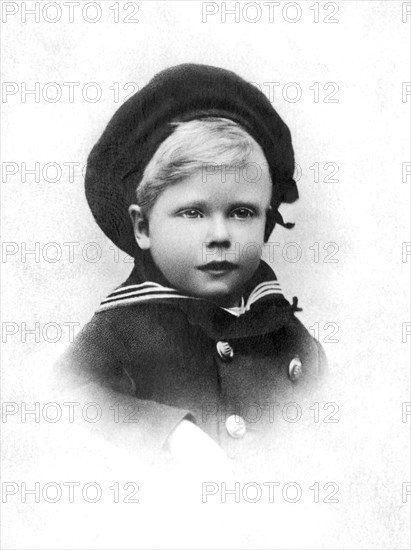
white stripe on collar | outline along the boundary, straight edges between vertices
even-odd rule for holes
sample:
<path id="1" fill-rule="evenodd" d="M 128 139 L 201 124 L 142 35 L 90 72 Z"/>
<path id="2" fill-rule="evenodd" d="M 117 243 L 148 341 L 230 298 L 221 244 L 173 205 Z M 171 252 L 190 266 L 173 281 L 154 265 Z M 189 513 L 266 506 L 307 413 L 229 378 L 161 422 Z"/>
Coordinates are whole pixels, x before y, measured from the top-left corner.
<path id="1" fill-rule="evenodd" d="M 140 284 L 136 284 L 118 288 L 109 294 L 101 303 L 96 312 L 99 312 L 118 307 L 137 304 L 166 298 L 173 298 L 195 300 L 204 300 L 200 298 L 180 294 L 175 288 L 165 287 L 155 282 L 147 281 Z M 221 308 L 238 317 L 249 310 L 253 304 L 261 298 L 271 294 L 283 294 L 278 281 L 273 280 L 263 282 L 256 286 L 250 294 L 245 304 L 242 296 L 241 305 L 233 308 Z"/>
<path id="2" fill-rule="evenodd" d="M 222 309 L 238 317 L 244 313 L 245 313 L 246 310 L 245 307 L 244 297 L 241 297 L 241 302 L 240 306 L 235 306 L 230 308 L 226 308 L 224 306 Z"/>

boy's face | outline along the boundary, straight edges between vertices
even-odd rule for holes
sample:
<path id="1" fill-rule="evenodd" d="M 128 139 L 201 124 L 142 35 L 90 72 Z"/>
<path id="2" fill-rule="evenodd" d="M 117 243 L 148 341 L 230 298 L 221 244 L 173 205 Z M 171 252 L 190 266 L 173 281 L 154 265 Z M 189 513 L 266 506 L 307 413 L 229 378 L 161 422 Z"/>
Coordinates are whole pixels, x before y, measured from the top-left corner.
<path id="1" fill-rule="evenodd" d="M 272 186 L 265 157 L 260 149 L 255 149 L 244 168 L 206 170 L 197 172 L 187 179 L 166 188 L 156 200 L 145 223 L 140 209 L 136 204 L 129 207 L 133 219 L 137 244 L 143 249 L 149 249 L 154 262 L 173 287 L 185 294 L 210 300 L 224 307 L 231 307 L 239 304 L 244 285 L 252 276 L 258 267 L 263 248 L 266 213 L 270 205 Z M 213 269 L 209 262 L 231 262 L 231 266 Z"/>

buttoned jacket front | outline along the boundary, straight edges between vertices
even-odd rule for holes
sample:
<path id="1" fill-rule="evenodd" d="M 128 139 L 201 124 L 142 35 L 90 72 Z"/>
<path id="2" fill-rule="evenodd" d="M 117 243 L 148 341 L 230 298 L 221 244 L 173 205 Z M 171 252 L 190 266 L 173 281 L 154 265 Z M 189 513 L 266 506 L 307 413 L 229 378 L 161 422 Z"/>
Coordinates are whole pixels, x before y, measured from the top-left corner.
<path id="1" fill-rule="evenodd" d="M 175 290 L 141 276 L 136 268 L 126 282 L 108 297 L 59 362 L 58 373 L 70 373 L 71 381 L 77 387 L 89 384 L 99 387 L 112 400 L 135 405 L 133 413 L 137 422 L 130 425 L 130 429 L 139 431 L 146 445 L 162 447 L 170 432 L 181 419 L 186 418 L 194 422 L 223 447 L 230 456 L 236 456 L 245 446 L 260 443 L 275 426 L 275 416 L 286 403 L 298 403 L 317 387 L 325 371 L 325 357 L 320 345 L 295 316 L 295 308 L 283 296 L 273 272 L 266 262 L 262 261 L 245 289 L 246 311 L 238 317 L 209 301 L 182 296 Z"/>

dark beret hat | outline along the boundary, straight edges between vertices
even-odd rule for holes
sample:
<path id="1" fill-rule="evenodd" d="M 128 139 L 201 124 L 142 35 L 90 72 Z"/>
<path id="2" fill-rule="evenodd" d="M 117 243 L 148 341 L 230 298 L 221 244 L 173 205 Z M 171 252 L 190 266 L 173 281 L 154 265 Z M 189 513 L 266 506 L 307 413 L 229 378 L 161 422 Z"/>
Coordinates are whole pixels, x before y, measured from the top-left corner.
<path id="1" fill-rule="evenodd" d="M 86 196 L 93 215 L 101 229 L 118 247 L 133 257 L 137 257 L 140 250 L 135 240 L 128 208 L 136 199 L 136 189 L 142 178 L 145 168 L 158 147 L 173 131 L 171 122 L 191 120 L 204 117 L 223 117 L 234 121 L 243 127 L 260 145 L 268 162 L 273 183 L 272 212 L 267 221 L 265 237 L 267 241 L 276 222 L 291 228 L 292 224 L 284 224 L 277 210 L 281 202 L 292 203 L 298 198 L 298 191 L 293 177 L 294 169 L 294 156 L 289 129 L 274 109 L 268 99 L 260 90 L 231 71 L 211 66 L 195 64 L 183 64 L 161 71 L 143 88 L 126 101 L 116 112 L 89 155 L 85 179 Z"/>

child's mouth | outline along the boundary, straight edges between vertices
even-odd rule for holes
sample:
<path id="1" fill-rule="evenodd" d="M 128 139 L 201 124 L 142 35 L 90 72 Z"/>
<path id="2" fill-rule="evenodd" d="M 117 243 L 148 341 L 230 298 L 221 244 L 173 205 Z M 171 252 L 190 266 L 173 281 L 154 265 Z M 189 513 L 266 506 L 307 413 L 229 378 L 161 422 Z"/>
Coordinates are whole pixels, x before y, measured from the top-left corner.
<path id="1" fill-rule="evenodd" d="M 202 266 L 199 266 L 198 269 L 213 274 L 218 275 L 227 273 L 235 269 L 237 269 L 237 265 L 226 261 L 221 262 L 211 262 Z"/>

